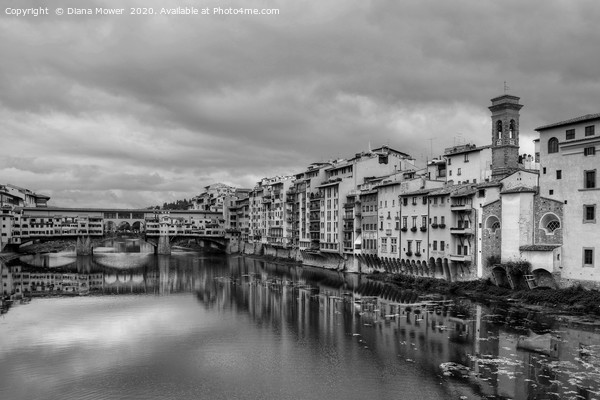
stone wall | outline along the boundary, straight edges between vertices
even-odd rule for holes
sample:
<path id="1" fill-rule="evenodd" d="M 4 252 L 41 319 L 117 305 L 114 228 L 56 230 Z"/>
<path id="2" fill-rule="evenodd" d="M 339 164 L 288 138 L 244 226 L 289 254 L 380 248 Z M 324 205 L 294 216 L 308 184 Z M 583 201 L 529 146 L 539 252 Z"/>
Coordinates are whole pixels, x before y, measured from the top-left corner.
<path id="1" fill-rule="evenodd" d="M 564 219 L 563 204 L 562 202 L 546 198 L 536 195 L 534 199 L 534 230 L 535 234 L 534 239 L 536 244 L 563 244 L 563 233 Z M 539 228 L 542 217 L 549 212 L 553 213 L 560 219 L 561 227 L 557 229 L 551 234 L 547 234 L 544 230 Z"/>

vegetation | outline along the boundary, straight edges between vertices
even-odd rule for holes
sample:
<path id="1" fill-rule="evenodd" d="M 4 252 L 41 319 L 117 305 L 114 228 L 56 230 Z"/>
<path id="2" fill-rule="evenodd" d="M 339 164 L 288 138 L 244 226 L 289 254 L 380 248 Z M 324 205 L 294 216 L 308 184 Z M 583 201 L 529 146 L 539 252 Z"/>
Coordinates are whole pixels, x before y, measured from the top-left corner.
<path id="1" fill-rule="evenodd" d="M 465 297 L 484 302 L 497 301 L 506 301 L 511 300 L 518 304 L 536 305 L 551 308 L 557 311 L 575 314 L 584 314 L 600 316 L 600 291 L 594 290 L 588 290 L 580 286 L 563 289 L 554 289 L 514 290 L 498 287 L 489 279 L 460 282 L 449 282 L 444 280 L 424 277 L 416 277 L 397 274 L 390 275 L 386 274 L 373 274 L 368 278 L 387 282 L 398 286 L 403 289 L 421 292 L 434 292 L 447 295 Z"/>
<path id="2" fill-rule="evenodd" d="M 152 206 L 147 209 L 154 210 L 152 209 L 159 210 L 187 210 L 191 207 L 192 203 L 193 202 L 184 198 L 183 200 L 178 200 L 174 202 L 167 203 L 163 203 L 162 207 L 160 206 Z"/>

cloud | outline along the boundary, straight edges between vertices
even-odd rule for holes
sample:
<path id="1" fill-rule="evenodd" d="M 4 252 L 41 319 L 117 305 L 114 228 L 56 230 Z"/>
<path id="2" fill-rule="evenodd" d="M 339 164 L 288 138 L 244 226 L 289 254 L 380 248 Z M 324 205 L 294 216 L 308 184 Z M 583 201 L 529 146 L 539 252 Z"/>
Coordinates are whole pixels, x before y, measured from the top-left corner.
<path id="1" fill-rule="evenodd" d="M 298 172 L 311 162 L 347 156 L 383 142 L 423 160 L 462 140 L 487 145 L 491 137 L 490 99 L 502 93 L 506 80 L 512 94 L 522 97 L 521 136 L 523 152 L 532 153 L 536 126 L 599 111 L 596 107 L 599 85 L 596 70 L 600 57 L 595 47 L 600 39 L 595 23 L 600 17 L 600 5 L 593 1 L 508 1 L 500 3 L 463 1 L 388 1 L 266 2 L 258 1 L 232 2 L 232 6 L 280 8 L 280 15 L 264 16 L 66 16 L 16 17 L 0 14 L 0 54 L 0 127 L 2 146 L 0 153 L 0 181 L 47 191 L 54 205 L 83 203 L 109 207 L 115 201 L 137 207 L 146 200 L 152 205 L 198 194 L 202 187 L 218 181 L 250 188 L 260 177 Z M 176 1 L 132 3 L 144 7 L 178 7 Z M 119 1 L 92 2 L 88 7 L 120 7 Z M 35 2 L 11 2 L 8 7 L 41 6 Z M 223 4 L 210 0 L 204 6 L 212 7 Z"/>

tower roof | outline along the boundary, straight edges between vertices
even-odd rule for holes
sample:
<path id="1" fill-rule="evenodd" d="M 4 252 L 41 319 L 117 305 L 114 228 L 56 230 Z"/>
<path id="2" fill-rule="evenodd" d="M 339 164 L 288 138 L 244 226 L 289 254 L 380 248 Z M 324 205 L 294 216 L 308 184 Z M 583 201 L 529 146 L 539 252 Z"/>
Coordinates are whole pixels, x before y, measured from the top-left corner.
<path id="1" fill-rule="evenodd" d="M 508 109 L 520 110 L 524 106 L 519 103 L 520 98 L 512 95 L 505 94 L 491 99 L 492 105 L 488 108 L 493 112 Z"/>

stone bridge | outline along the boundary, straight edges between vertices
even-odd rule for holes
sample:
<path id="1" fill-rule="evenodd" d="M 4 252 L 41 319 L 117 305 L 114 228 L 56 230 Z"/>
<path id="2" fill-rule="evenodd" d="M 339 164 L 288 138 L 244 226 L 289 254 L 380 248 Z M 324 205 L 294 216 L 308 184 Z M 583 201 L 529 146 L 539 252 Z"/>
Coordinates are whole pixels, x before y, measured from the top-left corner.
<path id="1" fill-rule="evenodd" d="M 29 241 L 40 240 L 76 239 L 76 251 L 78 255 L 91 255 L 93 251 L 93 239 L 100 239 L 120 228 L 128 230 L 137 230 L 144 235 L 144 239 L 155 247 L 155 254 L 170 254 L 172 241 L 179 239 L 193 239 L 202 246 L 225 250 L 229 240 L 224 236 L 222 227 L 218 222 L 222 217 L 221 213 L 197 210 L 106 209 L 92 208 L 62 208 L 46 207 L 44 208 L 24 208 L 19 216 L 19 225 L 13 231 L 13 237 L 18 239 L 12 242 L 21 245 Z"/>

